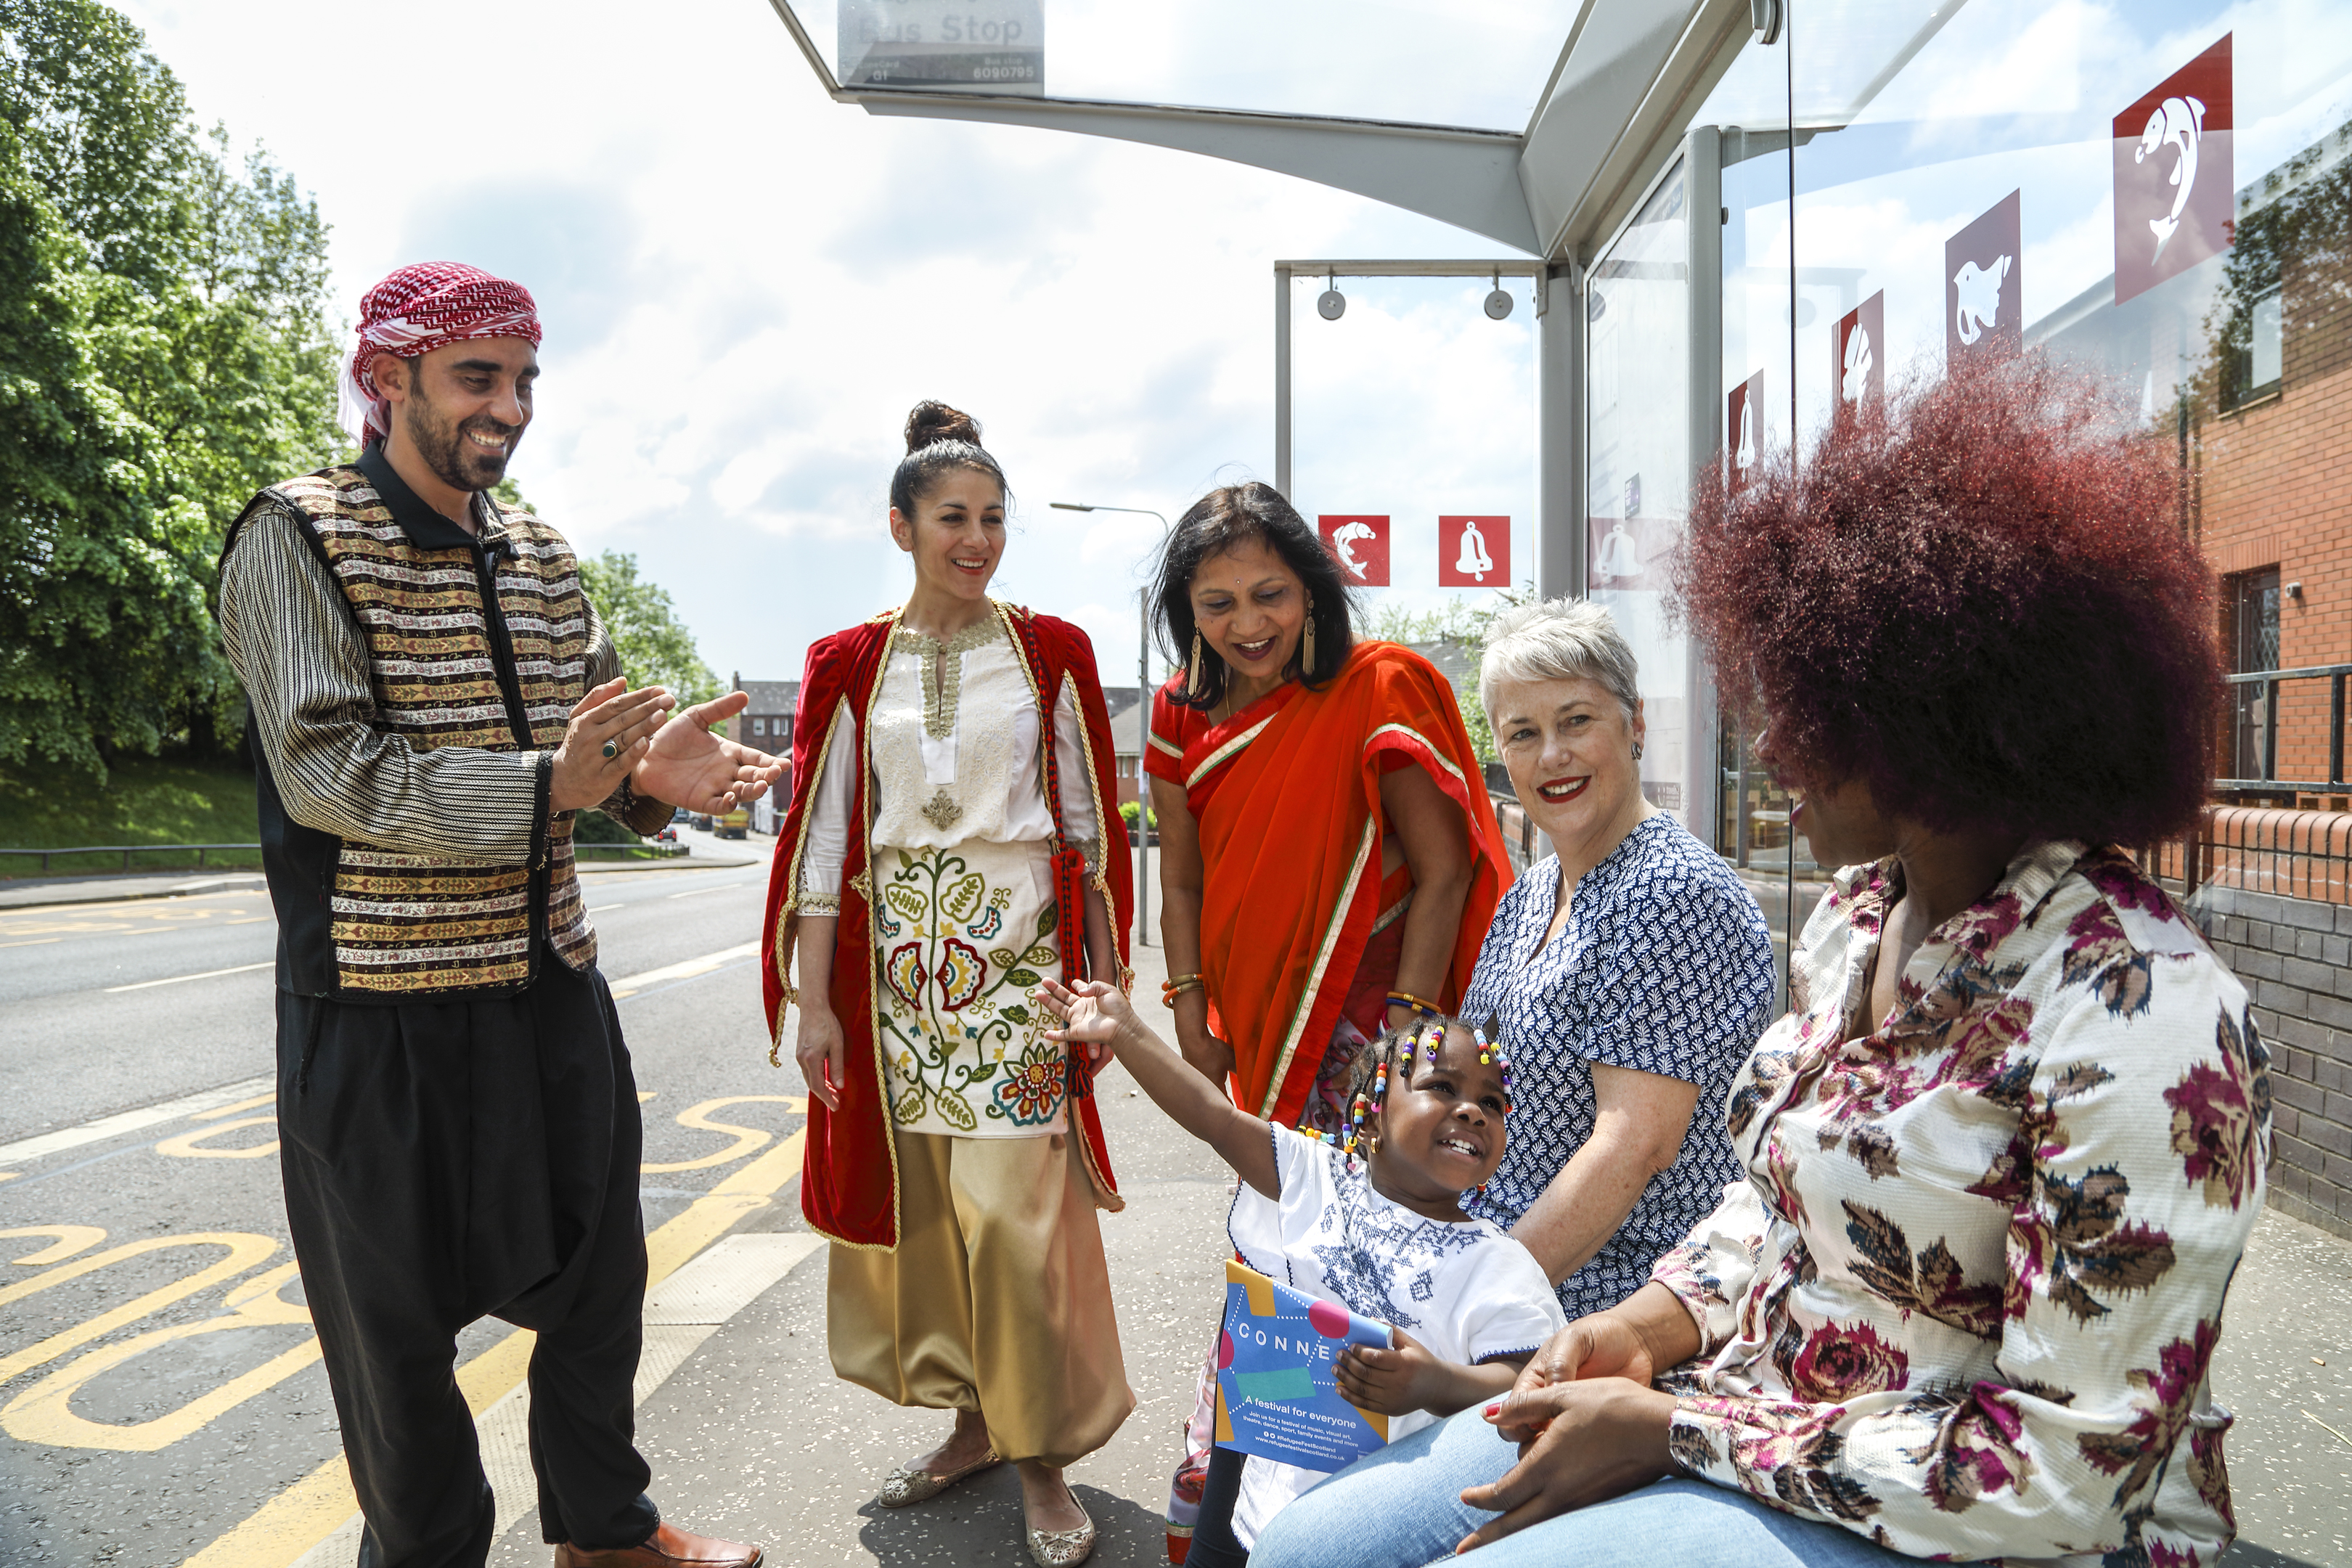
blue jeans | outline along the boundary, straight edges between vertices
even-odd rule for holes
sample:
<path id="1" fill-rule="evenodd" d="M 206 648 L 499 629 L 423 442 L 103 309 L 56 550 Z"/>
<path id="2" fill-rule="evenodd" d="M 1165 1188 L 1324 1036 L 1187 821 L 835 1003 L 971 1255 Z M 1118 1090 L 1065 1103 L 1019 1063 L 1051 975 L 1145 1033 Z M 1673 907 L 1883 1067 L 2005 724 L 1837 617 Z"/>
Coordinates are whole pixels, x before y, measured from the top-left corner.
<path id="1" fill-rule="evenodd" d="M 1517 1453 L 1474 1408 L 1406 1437 L 1339 1472 L 1290 1504 L 1267 1526 L 1251 1554 L 1252 1568 L 1415 1568 L 1453 1562 L 1457 1542 L 1496 1515 L 1460 1502 L 1461 1490 L 1496 1480 L 1516 1462 Z M 1880 1548 L 1845 1529 L 1784 1515 L 1734 1490 L 1676 1478 L 1558 1517 L 1481 1548 L 1469 1560 L 1480 1568 L 1569 1568 L 1590 1563 L 1613 1568 L 1686 1568 L 1694 1563 L 1738 1563 L 1743 1568 L 1887 1568 L 1917 1561 Z"/>

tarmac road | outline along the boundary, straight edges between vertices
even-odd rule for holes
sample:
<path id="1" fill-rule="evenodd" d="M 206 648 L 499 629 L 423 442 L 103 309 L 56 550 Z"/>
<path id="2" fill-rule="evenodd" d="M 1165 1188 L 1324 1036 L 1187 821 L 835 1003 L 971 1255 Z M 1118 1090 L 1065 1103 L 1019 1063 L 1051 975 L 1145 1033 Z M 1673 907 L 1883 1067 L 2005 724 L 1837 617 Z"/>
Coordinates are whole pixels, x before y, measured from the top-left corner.
<path id="1" fill-rule="evenodd" d="M 353 1560 L 338 1436 L 286 1242 L 269 1104 L 272 923 L 258 883 L 159 901 L 0 907 L 0 1564 L 336 1568 Z M 1000 1470 L 918 1509 L 892 1513 L 870 1501 L 883 1473 L 938 1440 L 942 1416 L 900 1410 L 832 1378 L 824 1352 L 824 1258 L 797 1215 L 798 1078 L 767 1067 L 752 959 L 765 866 L 589 873 L 588 894 L 646 1100 L 645 1214 L 657 1277 L 639 1397 L 639 1435 L 665 1513 L 692 1529 L 765 1541 L 777 1565 L 1023 1563 L 1016 1485 Z M 2219 1395 L 2239 1415 L 2228 1448 L 2243 1540 L 2231 1565 L 2352 1564 L 2352 1447 L 2318 1425 L 2352 1432 L 2352 1245 L 2267 1214 L 2234 1289 L 2214 1372 Z M 1096 1562 L 1116 1568 L 1164 1563 L 1158 1514 L 1218 1298 L 1230 1176 L 1113 1071 L 1102 1080 L 1103 1108 L 1128 1208 L 1103 1219 L 1122 1340 L 1139 1408 L 1110 1445 L 1070 1473 L 1103 1534 Z M 507 1393 L 528 1345 L 494 1322 L 462 1338 L 459 1376 L 478 1411 L 505 1522 L 490 1560 L 504 1568 L 545 1564 Z M 1137 994 L 1150 997 L 1163 973 L 1157 947 L 1137 951 Z M 769 843 L 713 845 L 697 838 L 698 861 Z"/>

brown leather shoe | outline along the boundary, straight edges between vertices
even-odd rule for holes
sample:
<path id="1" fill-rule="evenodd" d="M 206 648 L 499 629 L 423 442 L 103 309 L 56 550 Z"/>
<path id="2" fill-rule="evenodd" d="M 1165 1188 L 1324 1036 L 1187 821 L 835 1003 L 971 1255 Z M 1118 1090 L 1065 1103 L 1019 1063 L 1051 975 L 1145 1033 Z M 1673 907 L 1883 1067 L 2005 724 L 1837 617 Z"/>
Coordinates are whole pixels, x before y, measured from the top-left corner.
<path id="1" fill-rule="evenodd" d="M 760 1545 L 743 1545 L 692 1534 L 664 1523 L 643 1544 L 626 1549 L 590 1550 L 567 1542 L 557 1546 L 554 1568 L 759 1568 L 765 1559 Z"/>

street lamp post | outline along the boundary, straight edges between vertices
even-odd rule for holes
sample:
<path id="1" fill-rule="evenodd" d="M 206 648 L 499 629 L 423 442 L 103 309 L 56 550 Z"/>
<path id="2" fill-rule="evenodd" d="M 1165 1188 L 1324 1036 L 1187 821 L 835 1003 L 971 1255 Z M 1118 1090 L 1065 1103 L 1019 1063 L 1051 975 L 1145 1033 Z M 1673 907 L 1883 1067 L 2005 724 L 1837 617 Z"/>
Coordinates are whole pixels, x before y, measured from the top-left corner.
<path id="1" fill-rule="evenodd" d="M 1140 945 L 1152 945 L 1149 936 L 1149 850 L 1150 810 L 1144 786 L 1143 749 L 1149 746 L 1149 719 L 1152 688 L 1149 675 L 1150 621 L 1149 584 L 1139 588 L 1139 698 L 1137 714 L 1139 743 L 1135 780 L 1138 807 L 1136 892 L 1138 913 L 1136 938 Z M 1169 525 L 1164 515 L 1150 509 L 1076 503 L 1051 502 L 1051 508 L 1081 512 L 1107 511 L 1154 516 L 1166 531 Z"/>

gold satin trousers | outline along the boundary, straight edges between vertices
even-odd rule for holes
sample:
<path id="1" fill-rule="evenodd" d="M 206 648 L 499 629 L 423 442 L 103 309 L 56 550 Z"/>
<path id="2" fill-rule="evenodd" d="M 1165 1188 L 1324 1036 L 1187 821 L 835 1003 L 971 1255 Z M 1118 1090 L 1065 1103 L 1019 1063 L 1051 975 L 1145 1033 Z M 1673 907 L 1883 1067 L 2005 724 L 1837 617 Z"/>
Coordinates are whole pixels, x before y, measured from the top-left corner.
<path id="1" fill-rule="evenodd" d="M 971 1138 L 893 1130 L 898 1168 L 900 1237 L 895 1251 L 832 1245 L 829 1259 L 826 1331 L 835 1374 L 903 1406 L 981 1411 L 995 1451 L 1005 1459 L 1063 1467 L 1107 1444 L 1134 1406 L 1135 1396 L 1126 1379 L 1093 1192 L 1075 1135 Z"/>

